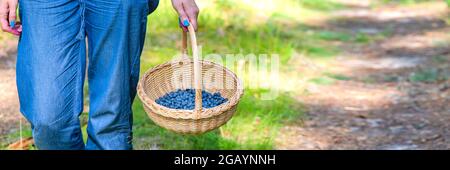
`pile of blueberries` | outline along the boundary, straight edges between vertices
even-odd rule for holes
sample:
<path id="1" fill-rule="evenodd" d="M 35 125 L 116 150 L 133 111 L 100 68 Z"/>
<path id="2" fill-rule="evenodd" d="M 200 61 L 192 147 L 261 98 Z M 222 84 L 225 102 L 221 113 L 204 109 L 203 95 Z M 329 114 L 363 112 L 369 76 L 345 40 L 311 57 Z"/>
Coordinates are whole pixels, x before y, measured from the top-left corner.
<path id="1" fill-rule="evenodd" d="M 178 90 L 168 93 L 161 97 L 156 100 L 156 103 L 169 108 L 176 109 L 189 110 L 193 110 L 195 107 L 195 90 L 193 89 L 187 89 L 183 90 L 179 89 Z M 202 92 L 202 107 L 205 108 L 210 108 L 215 107 L 226 102 L 228 99 L 225 98 L 221 96 L 221 94 L 217 92 L 212 94 L 204 90 Z"/>

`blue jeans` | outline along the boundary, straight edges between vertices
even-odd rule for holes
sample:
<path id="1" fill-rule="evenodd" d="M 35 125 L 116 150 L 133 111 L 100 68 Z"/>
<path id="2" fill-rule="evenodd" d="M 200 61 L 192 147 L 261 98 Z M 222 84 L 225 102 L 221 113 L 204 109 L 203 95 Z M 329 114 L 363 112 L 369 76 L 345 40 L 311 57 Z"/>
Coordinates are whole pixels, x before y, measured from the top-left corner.
<path id="1" fill-rule="evenodd" d="M 132 113 L 131 106 L 136 93 L 136 87 L 139 77 L 140 59 L 146 32 L 147 15 L 152 11 L 156 1 L 147 0 L 19 0 L 20 12 L 23 29 L 19 42 L 17 64 L 17 84 L 20 102 L 20 110 L 31 124 L 35 143 L 38 149 L 61 149 L 65 150 L 100 149 L 112 149 L 117 150 L 132 149 Z M 88 142 L 84 144 L 81 133 L 79 117 L 83 109 L 83 87 L 86 69 L 86 60 L 88 60 L 88 75 L 90 109 L 88 125 Z M 87 45 L 85 40 L 87 35 Z"/>

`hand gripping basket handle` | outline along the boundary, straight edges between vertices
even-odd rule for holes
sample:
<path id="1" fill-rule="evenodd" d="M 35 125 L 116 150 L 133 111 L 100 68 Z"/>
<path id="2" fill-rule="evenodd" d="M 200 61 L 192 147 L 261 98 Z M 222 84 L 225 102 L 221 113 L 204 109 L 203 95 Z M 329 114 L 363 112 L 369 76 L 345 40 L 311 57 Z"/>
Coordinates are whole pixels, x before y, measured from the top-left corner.
<path id="1" fill-rule="evenodd" d="M 195 112 L 197 117 L 198 117 L 202 110 L 202 82 L 201 65 L 199 60 L 199 56 L 195 31 L 191 23 L 188 27 L 191 44 L 193 58 L 193 62 L 194 68 L 193 67 L 194 74 L 194 78 L 195 98 L 195 105 L 194 112 Z M 186 57 L 187 55 L 187 33 L 183 31 L 182 36 L 182 57 Z"/>

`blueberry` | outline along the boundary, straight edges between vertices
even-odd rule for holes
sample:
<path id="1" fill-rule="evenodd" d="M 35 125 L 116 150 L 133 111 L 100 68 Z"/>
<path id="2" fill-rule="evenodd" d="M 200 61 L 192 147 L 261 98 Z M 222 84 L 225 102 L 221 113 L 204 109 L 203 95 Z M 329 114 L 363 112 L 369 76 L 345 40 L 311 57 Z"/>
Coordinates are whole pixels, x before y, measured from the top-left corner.
<path id="1" fill-rule="evenodd" d="M 177 90 L 170 92 L 155 100 L 155 102 L 166 107 L 172 108 L 175 109 L 181 109 L 190 110 L 194 109 L 195 105 L 195 89 L 177 89 Z M 210 93 L 204 90 L 202 90 L 202 98 L 203 108 L 212 108 L 217 106 L 227 101 L 227 99 L 222 97 L 220 93 L 216 92 L 217 93 Z"/>

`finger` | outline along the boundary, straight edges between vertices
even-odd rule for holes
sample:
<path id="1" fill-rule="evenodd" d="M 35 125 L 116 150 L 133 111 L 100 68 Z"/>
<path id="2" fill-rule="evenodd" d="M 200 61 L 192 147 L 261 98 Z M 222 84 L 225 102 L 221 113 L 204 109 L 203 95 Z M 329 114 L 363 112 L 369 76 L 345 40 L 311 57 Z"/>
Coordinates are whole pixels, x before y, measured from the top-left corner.
<path id="1" fill-rule="evenodd" d="M 182 26 L 183 30 L 187 31 L 187 28 L 186 28 L 189 24 L 189 20 L 187 15 L 181 2 L 176 1 L 173 5 L 173 6 L 176 10 L 180 18 L 180 22 Z"/>
<path id="2" fill-rule="evenodd" d="M 19 25 L 18 29 L 17 27 L 17 31 L 21 33 L 22 31 L 22 25 Z"/>
<path id="3" fill-rule="evenodd" d="M 10 27 L 14 28 L 15 27 L 16 19 L 16 13 L 17 5 L 16 3 L 13 3 L 9 4 L 9 17 Z"/>
<path id="4" fill-rule="evenodd" d="M 199 11 L 199 9 L 195 3 L 189 3 L 185 4 L 182 5 L 185 5 L 184 8 L 186 10 L 186 14 L 188 15 L 189 20 L 193 26 L 196 31 L 197 29 L 197 22 Z"/>
<path id="5" fill-rule="evenodd" d="M 8 11 L 8 7 L 6 3 L 2 3 L 1 5 L 0 3 L 0 22 L 2 31 L 7 32 L 8 32 L 12 29 L 9 27 L 8 18 L 9 13 Z"/>
<path id="6" fill-rule="evenodd" d="M 187 31 L 187 27 L 188 27 L 190 23 L 189 18 L 185 12 L 183 11 L 184 12 L 179 12 L 181 13 L 180 16 L 180 20 L 183 30 Z"/>
<path id="7" fill-rule="evenodd" d="M 183 29 L 183 31 L 187 32 L 188 30 L 183 24 L 180 17 L 179 19 L 178 17 L 179 23 L 179 27 Z"/>
<path id="8" fill-rule="evenodd" d="M 12 28 L 12 34 L 17 35 L 15 36 L 20 36 L 22 32 L 22 26 L 20 22 L 16 22 L 15 26 L 16 27 Z"/>
<path id="9" fill-rule="evenodd" d="M 16 36 L 20 36 L 21 34 L 21 32 L 19 32 L 16 30 L 11 30 L 11 32 L 10 33 Z"/>
<path id="10" fill-rule="evenodd" d="M 0 20 L 2 31 L 6 32 L 10 32 L 11 34 L 12 29 L 10 27 L 7 19 L 5 18 L 0 18 Z"/>

